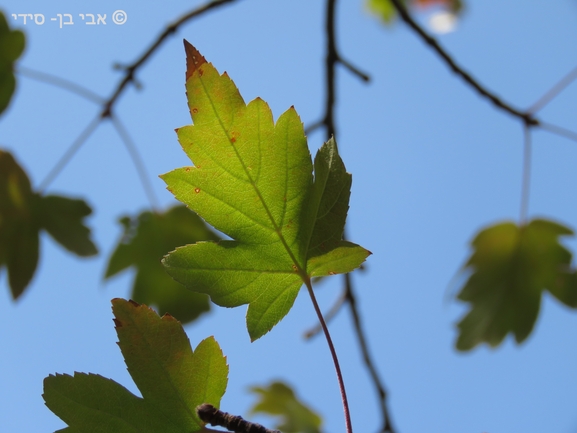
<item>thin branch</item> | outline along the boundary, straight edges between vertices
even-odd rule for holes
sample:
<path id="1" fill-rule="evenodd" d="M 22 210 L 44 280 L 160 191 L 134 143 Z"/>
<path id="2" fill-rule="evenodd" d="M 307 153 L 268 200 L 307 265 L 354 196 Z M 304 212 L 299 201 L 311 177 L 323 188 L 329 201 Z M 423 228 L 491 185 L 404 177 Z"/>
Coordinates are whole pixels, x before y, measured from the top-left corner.
<path id="1" fill-rule="evenodd" d="M 336 45 L 336 34 L 335 30 L 336 12 L 336 0 L 327 0 L 326 20 L 325 24 L 326 28 L 327 42 L 326 50 L 325 71 L 326 79 L 325 83 L 326 89 L 325 115 L 322 122 L 325 126 L 328 137 L 336 135 L 334 120 L 335 90 L 335 66 L 338 61 L 338 55 Z"/>
<path id="2" fill-rule="evenodd" d="M 362 328 L 361 322 L 351 281 L 350 273 L 344 274 L 346 291 L 346 295 L 353 319 L 354 326 L 362 353 L 364 362 L 368 370 L 378 395 L 381 408 L 381 412 L 383 416 L 383 426 L 380 432 L 387 433 L 395 433 L 388 408 L 387 403 L 387 392 L 378 374 L 373 361 L 370 355 L 364 332 Z"/>
<path id="3" fill-rule="evenodd" d="M 318 304 L 309 278 L 305 282 L 305 283 L 316 313 L 324 333 L 333 361 L 336 372 L 338 382 L 341 395 L 345 420 L 346 433 L 353 433 L 349 407 L 343 378 L 335 348 L 334 347 L 331 336 Z"/>
<path id="4" fill-rule="evenodd" d="M 530 127 L 525 124 L 523 128 L 524 132 L 523 170 L 522 179 L 522 191 L 521 196 L 520 219 L 520 225 L 524 224 L 527 218 L 528 212 L 528 207 L 530 192 L 530 183 L 531 161 L 531 152 L 532 148 Z"/>
<path id="5" fill-rule="evenodd" d="M 577 79 L 577 67 L 576 67 L 571 71 L 556 84 L 548 91 L 536 102 L 528 109 L 528 113 L 535 113 L 540 110 L 566 88 L 570 84 Z"/>
<path id="6" fill-rule="evenodd" d="M 393 5 L 402 19 L 407 24 L 419 35 L 421 39 L 437 53 L 445 62 L 453 72 L 459 76 L 482 96 L 488 99 L 497 107 L 520 119 L 526 124 L 532 126 L 538 125 L 539 121 L 535 118 L 531 112 L 524 112 L 517 109 L 511 105 L 503 101 L 493 93 L 484 87 L 474 78 L 453 60 L 453 59 L 439 44 L 436 39 L 431 36 L 420 26 L 412 18 L 400 0 L 389 0 Z"/>
<path id="7" fill-rule="evenodd" d="M 141 156 L 136 146 L 128 133 L 128 132 L 117 116 L 111 115 L 110 118 L 129 154 L 132 160 L 144 189 L 151 206 L 154 209 L 158 209 L 158 201 L 155 194 L 143 161 Z"/>
<path id="8" fill-rule="evenodd" d="M 325 113 L 323 118 L 320 123 L 325 126 L 328 137 L 336 135 L 334 120 L 334 108 L 336 95 L 335 92 L 335 70 L 338 63 L 342 65 L 350 72 L 366 82 L 370 80 L 369 76 L 346 60 L 340 55 L 336 45 L 336 33 L 335 29 L 336 13 L 336 0 L 327 0 L 326 7 L 326 18 L 325 25 L 327 38 L 325 68 L 326 82 L 326 94 Z M 316 123 L 307 128 L 307 133 L 318 127 Z"/>
<path id="9" fill-rule="evenodd" d="M 566 138 L 573 141 L 577 142 L 577 133 L 575 132 L 559 126 L 548 123 L 541 122 L 539 125 L 542 129 L 549 132 Z"/>
<path id="10" fill-rule="evenodd" d="M 370 76 L 366 73 L 362 71 L 348 61 L 344 59 L 337 53 L 337 59 L 339 63 L 347 69 L 351 73 L 359 78 L 363 81 L 367 83 L 371 80 Z"/>
<path id="11" fill-rule="evenodd" d="M 336 0 L 327 0 L 326 31 L 327 35 L 326 78 L 326 90 L 327 96 L 325 110 L 325 117 L 322 122 L 326 129 L 327 135 L 329 137 L 336 135 L 334 120 L 334 110 L 336 87 L 334 78 L 335 74 L 335 64 L 340 61 L 345 67 L 349 67 L 348 63 L 343 61 L 339 55 L 336 46 L 336 34 L 335 30 L 336 12 Z M 368 369 L 374 385 L 378 394 L 383 420 L 383 425 L 382 432 L 395 433 L 390 418 L 389 412 L 387 406 L 387 395 L 384 387 L 377 373 L 373 362 L 369 354 L 365 336 L 362 329 L 351 282 L 349 273 L 344 275 L 346 297 L 353 316 L 354 326 L 365 363 Z M 325 321 L 320 321 L 324 331 L 326 327 Z M 320 312 L 315 300 L 315 306 L 320 316 Z M 313 296 L 312 289 L 309 289 L 311 296 Z"/>
<path id="12" fill-rule="evenodd" d="M 104 104 L 105 99 L 91 90 L 68 80 L 46 73 L 38 71 L 22 66 L 18 66 L 15 71 L 23 76 L 58 87 L 73 93 L 98 104 Z"/>
<path id="13" fill-rule="evenodd" d="M 308 125 L 305 129 L 305 134 L 308 135 L 310 134 L 317 129 L 324 126 L 324 120 L 319 120 L 317 121 L 312 123 Z"/>
<path id="14" fill-rule="evenodd" d="M 95 130 L 101 122 L 101 117 L 97 116 L 92 120 L 71 145 L 60 159 L 50 171 L 48 174 L 40 184 L 38 191 L 43 192 L 62 170 Z"/>
<path id="15" fill-rule="evenodd" d="M 329 323 L 336 315 L 344 304 L 346 300 L 346 291 L 343 291 L 336 300 L 332 306 L 324 316 L 327 323 Z M 322 332 L 322 327 L 319 323 L 304 333 L 304 339 L 310 339 Z"/>
<path id="16" fill-rule="evenodd" d="M 41 184 L 40 190 L 44 190 L 55 178 L 84 143 L 88 137 L 105 118 L 112 117 L 112 109 L 126 88 L 127 84 L 135 81 L 135 73 L 152 55 L 160 46 L 166 38 L 176 32 L 181 25 L 192 19 L 220 6 L 237 1 L 238 0 L 214 0 L 189 12 L 167 27 L 156 39 L 139 59 L 129 66 L 124 68 L 124 75 L 109 99 L 105 100 L 93 92 L 83 87 L 62 78 L 20 67 L 19 71 L 24 75 L 65 89 L 102 105 L 102 109 L 99 116 L 89 124 L 85 130 L 73 143 L 49 173 Z M 119 123 L 118 118 L 113 118 L 113 122 L 131 156 L 136 167 L 147 196 L 154 208 L 157 201 L 146 175 L 142 161 L 137 149 L 123 127 Z"/>
<path id="17" fill-rule="evenodd" d="M 192 19 L 202 15 L 211 10 L 229 3 L 232 3 L 238 0 L 214 0 L 206 4 L 189 12 L 170 25 L 156 38 L 148 49 L 132 64 L 124 68 L 124 76 L 111 96 L 104 105 L 101 116 L 104 118 L 110 116 L 114 105 L 128 84 L 135 81 L 135 72 L 145 63 L 167 38 L 176 32 L 180 26 Z"/>

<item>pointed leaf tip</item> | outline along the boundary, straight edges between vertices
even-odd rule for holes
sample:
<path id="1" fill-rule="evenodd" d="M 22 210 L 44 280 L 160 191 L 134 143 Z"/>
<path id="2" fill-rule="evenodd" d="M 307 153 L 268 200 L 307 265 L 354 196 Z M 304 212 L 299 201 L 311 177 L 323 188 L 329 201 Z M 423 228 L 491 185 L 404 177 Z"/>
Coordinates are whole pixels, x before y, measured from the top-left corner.
<path id="1" fill-rule="evenodd" d="M 186 56 L 187 69 L 186 74 L 186 80 L 188 80 L 199 67 L 207 62 L 206 60 L 196 48 L 186 40 L 183 40 L 185 48 Z"/>

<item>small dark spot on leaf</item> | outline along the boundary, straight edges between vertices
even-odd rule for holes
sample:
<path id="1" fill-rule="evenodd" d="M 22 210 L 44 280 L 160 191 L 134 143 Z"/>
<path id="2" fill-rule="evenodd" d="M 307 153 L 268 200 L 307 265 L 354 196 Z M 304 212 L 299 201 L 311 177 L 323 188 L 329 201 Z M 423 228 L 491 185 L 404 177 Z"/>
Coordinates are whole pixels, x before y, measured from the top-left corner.
<path id="1" fill-rule="evenodd" d="M 199 76 L 201 76 L 202 78 L 203 72 L 204 72 L 202 68 L 198 68 L 198 70 Z"/>
<path id="2" fill-rule="evenodd" d="M 188 172 L 190 171 L 190 167 L 185 167 L 185 171 Z"/>
<path id="3" fill-rule="evenodd" d="M 195 188 L 194 192 L 195 190 L 195 193 L 199 193 L 200 192 L 200 188 Z"/>
<path id="4" fill-rule="evenodd" d="M 337 274 L 333 271 L 329 271 L 328 274 L 330 275 L 334 275 Z"/>
<path id="5" fill-rule="evenodd" d="M 121 322 L 121 321 L 116 318 L 113 318 L 114 323 L 116 328 L 119 328 L 123 326 Z"/>
<path id="6" fill-rule="evenodd" d="M 128 302 L 134 306 L 136 307 L 140 307 L 140 304 L 135 301 L 131 299 L 130 298 Z"/>
<path id="7" fill-rule="evenodd" d="M 191 110 L 193 114 L 197 114 L 198 113 L 198 109 L 196 108 L 192 108 L 192 110 Z"/>
<path id="8" fill-rule="evenodd" d="M 292 266 L 293 270 L 297 271 L 297 266 L 293 264 Z"/>
<path id="9" fill-rule="evenodd" d="M 235 143 L 236 141 L 236 137 L 232 137 L 230 140 L 231 143 Z"/>

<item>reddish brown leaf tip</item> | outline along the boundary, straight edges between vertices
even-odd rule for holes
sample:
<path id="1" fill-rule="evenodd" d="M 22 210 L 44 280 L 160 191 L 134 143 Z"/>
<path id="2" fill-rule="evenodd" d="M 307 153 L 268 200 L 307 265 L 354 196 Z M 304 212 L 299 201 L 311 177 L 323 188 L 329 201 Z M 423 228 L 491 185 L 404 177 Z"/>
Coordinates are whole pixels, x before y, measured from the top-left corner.
<path id="1" fill-rule="evenodd" d="M 186 75 L 186 80 L 188 80 L 199 67 L 207 62 L 206 60 L 195 47 L 188 42 L 189 41 L 184 40 L 184 43 L 186 55 L 187 68 Z"/>
<path id="2" fill-rule="evenodd" d="M 116 318 L 113 318 L 114 324 L 115 324 L 115 328 L 119 328 L 122 327 L 122 322 Z"/>

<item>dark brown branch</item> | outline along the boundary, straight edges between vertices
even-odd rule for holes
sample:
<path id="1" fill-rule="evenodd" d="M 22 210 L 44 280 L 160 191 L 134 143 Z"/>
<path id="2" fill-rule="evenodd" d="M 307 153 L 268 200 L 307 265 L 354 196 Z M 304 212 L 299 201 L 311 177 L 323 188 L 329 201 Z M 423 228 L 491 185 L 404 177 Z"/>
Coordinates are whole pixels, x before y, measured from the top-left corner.
<path id="1" fill-rule="evenodd" d="M 130 65 L 124 68 L 124 76 L 120 81 L 110 98 L 106 100 L 93 92 L 67 80 L 44 73 L 34 71 L 20 67 L 20 72 L 32 78 L 63 88 L 102 105 L 102 109 L 97 119 L 92 121 L 66 151 L 41 184 L 40 191 L 44 190 L 54 179 L 66 165 L 104 118 L 112 117 L 112 108 L 124 91 L 129 83 L 135 83 L 135 73 L 152 55 L 160 46 L 166 38 L 176 32 L 181 25 L 192 19 L 220 6 L 237 1 L 238 0 L 214 0 L 189 12 L 167 27 L 156 39 L 140 58 Z M 145 191 L 153 207 L 156 202 L 152 189 L 147 181 L 143 181 L 145 174 L 140 156 L 125 130 L 121 127 L 116 119 L 115 125 L 135 164 Z"/>
<path id="2" fill-rule="evenodd" d="M 386 433 L 395 433 L 396 430 L 393 427 L 387 403 L 387 392 L 377 372 L 373 361 L 370 355 L 364 332 L 362 327 L 351 280 L 351 275 L 348 273 L 344 275 L 346 291 L 346 296 L 353 320 L 355 330 L 362 354 L 364 362 L 368 370 L 378 395 L 380 404 L 381 411 L 383 418 L 383 424 L 381 432 Z"/>
<path id="3" fill-rule="evenodd" d="M 366 73 L 362 71 L 348 61 L 344 59 L 339 55 L 337 53 L 337 59 L 339 63 L 347 69 L 351 73 L 359 78 L 363 81 L 368 83 L 369 81 L 370 83 L 370 76 Z"/>
<path id="4" fill-rule="evenodd" d="M 128 84 L 135 81 L 135 73 L 152 55 L 169 36 L 176 32 L 181 25 L 196 17 L 200 16 L 209 11 L 229 3 L 232 3 L 238 0 L 214 0 L 184 15 L 164 30 L 144 53 L 141 57 L 132 64 L 124 68 L 124 76 L 111 96 L 104 105 L 101 115 L 104 118 L 110 116 L 114 105 Z"/>
<path id="5" fill-rule="evenodd" d="M 524 112 L 517 109 L 502 100 L 494 94 L 485 88 L 473 77 L 454 61 L 452 57 L 439 45 L 439 43 L 414 21 L 400 0 L 390 0 L 393 5 L 404 22 L 416 32 L 422 40 L 436 52 L 445 62 L 453 72 L 459 76 L 468 84 L 472 87 L 482 96 L 488 99 L 497 107 L 522 120 L 526 125 L 531 126 L 539 125 L 539 121 L 535 118 L 531 112 Z"/>
<path id="6" fill-rule="evenodd" d="M 334 120 L 335 90 L 335 75 L 336 65 L 340 63 L 343 66 L 353 74 L 357 76 L 362 80 L 366 82 L 370 80 L 369 76 L 347 61 L 340 55 L 336 45 L 336 32 L 335 28 L 336 14 L 336 0 L 327 0 L 326 7 L 326 18 L 325 25 L 327 38 L 325 68 L 326 81 L 325 82 L 326 94 L 325 113 L 320 124 L 324 125 L 326 129 L 328 137 L 336 136 Z M 308 128 L 307 132 L 317 128 L 316 124 Z"/>
<path id="7" fill-rule="evenodd" d="M 326 65 L 326 90 L 327 96 L 325 110 L 325 116 L 321 124 L 325 126 L 328 138 L 336 135 L 334 120 L 334 111 L 336 87 L 335 82 L 335 66 L 339 61 L 346 67 L 351 67 L 348 63 L 343 61 L 339 55 L 336 46 L 336 34 L 335 30 L 336 12 L 336 0 L 327 0 L 326 21 L 327 44 Z M 395 433 L 391 422 L 386 399 L 387 395 L 384 387 L 377 373 L 373 362 L 369 354 L 365 336 L 362 329 L 351 282 L 349 273 L 344 275 L 345 285 L 346 299 L 353 315 L 354 326 L 365 363 L 368 369 L 374 385 L 379 396 L 379 400 L 383 419 L 383 427 L 381 431 L 384 433 Z M 311 127 L 307 128 L 310 132 Z"/>
<path id="8" fill-rule="evenodd" d="M 201 420 L 211 425 L 223 427 L 230 431 L 238 433 L 281 433 L 277 430 L 271 430 L 259 424 L 246 421 L 241 416 L 235 416 L 219 410 L 210 404 L 205 403 L 196 407 L 196 412 Z"/>
<path id="9" fill-rule="evenodd" d="M 326 26 L 327 44 L 326 49 L 325 72 L 326 80 L 325 82 L 326 92 L 325 113 L 323 121 L 328 137 L 336 135 L 334 120 L 335 90 L 335 67 L 338 60 L 338 55 L 336 45 L 335 20 L 336 20 L 336 0 L 327 0 L 326 21 Z"/>

